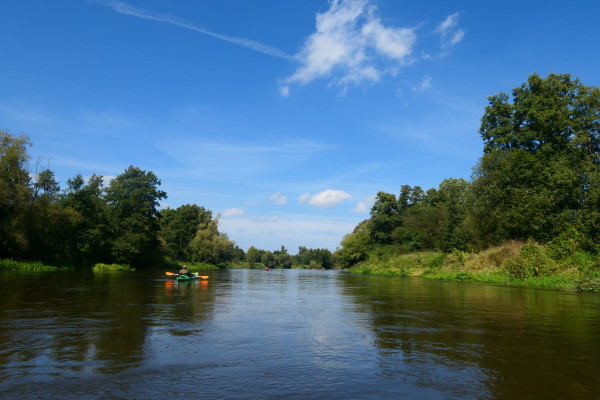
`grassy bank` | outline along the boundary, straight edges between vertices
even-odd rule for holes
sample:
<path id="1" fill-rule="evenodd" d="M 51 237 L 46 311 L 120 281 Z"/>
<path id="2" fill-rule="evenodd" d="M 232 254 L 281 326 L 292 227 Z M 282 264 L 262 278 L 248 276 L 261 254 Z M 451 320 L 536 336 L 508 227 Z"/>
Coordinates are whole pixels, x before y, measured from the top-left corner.
<path id="1" fill-rule="evenodd" d="M 381 252 L 374 254 L 367 260 L 352 268 L 351 271 L 357 273 L 406 277 L 418 277 L 447 280 L 478 282 L 500 285 L 530 287 L 569 291 L 600 292 L 600 255 L 576 251 L 558 258 L 554 249 L 533 243 L 510 242 L 502 246 L 491 248 L 479 253 L 472 254 L 460 252 L 449 253 L 427 252 L 404 254 L 386 254 Z"/>
<path id="2" fill-rule="evenodd" d="M 22 271 L 56 271 L 64 268 L 54 266 L 45 265 L 41 262 L 29 261 L 18 261 L 7 259 L 0 259 L 0 271 L 13 271 L 17 270 Z"/>

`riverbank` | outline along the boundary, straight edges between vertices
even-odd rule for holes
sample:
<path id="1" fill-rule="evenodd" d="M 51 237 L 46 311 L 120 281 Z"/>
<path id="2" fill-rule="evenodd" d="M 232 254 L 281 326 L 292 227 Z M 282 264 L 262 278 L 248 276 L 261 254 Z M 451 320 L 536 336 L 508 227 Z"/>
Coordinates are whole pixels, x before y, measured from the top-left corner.
<path id="1" fill-rule="evenodd" d="M 0 271 L 53 271 L 68 270 L 91 269 L 96 272 L 119 271 L 134 271 L 137 269 L 127 265 L 119 264 L 106 264 L 100 263 L 96 264 L 92 267 L 62 266 L 57 266 L 47 265 L 41 262 L 35 261 L 19 261 L 8 259 L 0 259 Z M 215 265 L 203 263 L 185 263 L 180 262 L 166 261 L 165 264 L 152 269 L 169 270 L 178 270 L 185 264 L 187 265 L 189 270 L 193 272 L 203 270 L 214 270 L 224 268 Z"/>
<path id="2" fill-rule="evenodd" d="M 550 256 L 551 251 L 545 246 L 533 243 L 510 242 L 501 246 L 491 248 L 479 253 L 452 252 L 448 254 L 440 252 L 425 252 L 405 254 L 388 254 L 384 252 L 372 254 L 369 259 L 351 268 L 352 272 L 365 274 L 408 277 L 418 277 L 445 280 L 476 282 L 500 285 L 538 288 L 577 292 L 600 292 L 600 255 L 583 252 L 575 252 L 568 256 L 559 258 Z"/>

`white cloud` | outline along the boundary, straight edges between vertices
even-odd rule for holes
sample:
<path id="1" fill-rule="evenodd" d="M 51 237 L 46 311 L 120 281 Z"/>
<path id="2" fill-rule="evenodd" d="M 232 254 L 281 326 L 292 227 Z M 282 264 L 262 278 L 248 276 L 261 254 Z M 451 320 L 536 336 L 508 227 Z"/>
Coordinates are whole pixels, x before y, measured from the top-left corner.
<path id="1" fill-rule="evenodd" d="M 419 85 L 413 88 L 412 89 L 413 92 L 417 92 L 424 91 L 430 88 L 431 86 L 431 82 L 432 78 L 430 76 L 426 75 L 425 75 L 421 81 Z"/>
<path id="2" fill-rule="evenodd" d="M 285 97 L 287 97 L 289 94 L 289 86 L 285 85 L 287 86 L 280 86 L 279 89 L 281 95 Z"/>
<path id="3" fill-rule="evenodd" d="M 124 2 L 115 0 L 111 1 L 107 0 L 102 3 L 119 13 L 140 18 L 154 21 L 168 23 L 186 29 L 198 32 L 215 38 L 241 46 L 272 56 L 292 60 L 293 58 L 281 50 L 265 44 L 244 38 L 228 36 L 210 31 L 185 22 L 174 16 L 156 13 L 145 9 L 139 8 Z"/>
<path id="4" fill-rule="evenodd" d="M 374 203 L 376 196 L 374 195 L 369 195 L 367 198 L 357 204 L 356 208 L 351 211 L 358 214 L 363 214 L 370 210 L 372 206 Z"/>
<path id="5" fill-rule="evenodd" d="M 239 216 L 245 214 L 244 210 L 237 208 L 232 208 L 230 209 L 224 210 L 221 214 L 222 217 L 228 217 Z"/>
<path id="6" fill-rule="evenodd" d="M 299 197 L 298 202 L 301 203 L 307 202 L 310 196 L 310 194 L 309 193 L 305 193 L 300 196 Z"/>
<path id="7" fill-rule="evenodd" d="M 367 39 L 371 40 L 374 48 L 379 52 L 391 58 L 401 61 L 411 54 L 413 46 L 416 40 L 416 36 L 413 29 L 403 28 L 401 29 L 387 28 L 382 25 L 379 19 L 375 19 L 362 26 L 361 32 Z"/>
<path id="8" fill-rule="evenodd" d="M 453 46 L 461 42 L 465 35 L 465 31 L 457 27 L 458 25 L 459 13 L 457 12 L 450 15 L 441 23 L 437 26 L 434 32 L 440 34 L 442 42 L 442 47 L 448 48 Z"/>
<path id="9" fill-rule="evenodd" d="M 309 199 L 309 204 L 321 209 L 325 208 L 329 208 L 333 207 L 337 205 L 341 202 L 352 198 L 352 196 L 344 191 L 329 189 L 314 195 Z"/>
<path id="10" fill-rule="evenodd" d="M 288 200 L 287 197 L 288 196 L 284 196 L 279 193 L 275 193 L 269 197 L 269 200 L 273 202 L 277 205 L 282 205 L 286 204 Z"/>
<path id="11" fill-rule="evenodd" d="M 316 31 L 306 41 L 297 57 L 303 65 L 299 67 L 293 75 L 286 82 L 305 84 L 322 77 L 329 76 L 335 72 L 342 75 L 335 84 L 345 85 L 349 83 L 377 82 L 383 73 L 394 69 L 379 67 L 380 61 L 376 55 L 382 56 L 402 65 L 409 62 L 408 58 L 411 54 L 416 40 L 415 28 L 393 28 L 383 26 L 376 14 L 377 8 L 369 4 L 370 0 L 331 0 L 329 10 L 316 16 Z"/>

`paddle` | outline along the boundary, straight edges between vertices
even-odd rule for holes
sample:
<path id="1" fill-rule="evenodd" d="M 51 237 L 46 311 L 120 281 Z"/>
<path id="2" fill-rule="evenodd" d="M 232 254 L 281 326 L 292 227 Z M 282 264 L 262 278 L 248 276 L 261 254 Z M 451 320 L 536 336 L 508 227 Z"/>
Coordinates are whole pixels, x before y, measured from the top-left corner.
<path id="1" fill-rule="evenodd" d="M 166 272 L 166 275 L 171 276 L 178 276 L 181 274 L 178 274 L 170 272 Z M 208 276 L 198 276 L 199 278 L 203 279 L 207 279 L 210 277 Z"/>

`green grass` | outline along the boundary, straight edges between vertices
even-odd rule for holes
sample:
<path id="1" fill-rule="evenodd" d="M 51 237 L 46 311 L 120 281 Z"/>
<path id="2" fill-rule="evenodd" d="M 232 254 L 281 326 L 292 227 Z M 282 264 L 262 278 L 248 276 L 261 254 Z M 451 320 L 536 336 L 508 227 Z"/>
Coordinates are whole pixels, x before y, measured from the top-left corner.
<path id="1" fill-rule="evenodd" d="M 569 291 L 600 292 L 600 255 L 580 252 L 561 259 L 552 258 L 546 246 L 530 243 L 509 242 L 502 246 L 491 248 L 479 253 L 471 254 L 460 252 L 446 254 L 441 252 L 426 252 L 403 254 L 393 254 L 383 257 L 378 253 L 352 268 L 352 272 L 364 274 L 406 277 L 419 277 L 431 279 L 485 283 L 497 285 L 527 287 Z"/>
<path id="2" fill-rule="evenodd" d="M 22 261 L 18 261 L 7 259 L 2 259 L 0 262 L 0 270 L 9 271 L 55 271 L 60 269 L 59 267 L 46 265 L 40 262 Z"/>
<path id="3" fill-rule="evenodd" d="M 135 268 L 131 268 L 131 267 L 127 265 L 111 264 L 107 264 L 99 263 L 94 265 L 95 266 L 91 269 L 95 272 L 105 272 L 126 271 L 135 271 Z"/>

